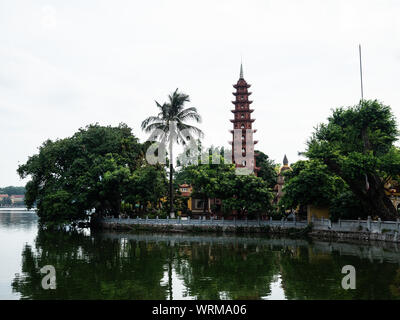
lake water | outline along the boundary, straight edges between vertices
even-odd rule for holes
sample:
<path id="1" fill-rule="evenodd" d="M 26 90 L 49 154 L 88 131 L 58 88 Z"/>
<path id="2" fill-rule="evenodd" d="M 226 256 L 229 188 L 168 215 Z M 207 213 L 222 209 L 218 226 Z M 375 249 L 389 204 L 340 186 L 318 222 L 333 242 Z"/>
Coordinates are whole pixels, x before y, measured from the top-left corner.
<path id="1" fill-rule="evenodd" d="M 0 299 L 400 299 L 400 247 L 392 244 L 363 245 L 262 237 L 238 235 L 122 233 L 96 232 L 57 232 L 39 231 L 35 213 L 16 210 L 0 211 Z M 39 270 L 46 265 L 53 265 L 56 271 L 56 290 L 44 290 L 41 285 L 43 276 Z M 356 271 L 356 289 L 344 290 L 341 285 L 344 276 L 341 272 L 344 265 L 353 265 Z"/>

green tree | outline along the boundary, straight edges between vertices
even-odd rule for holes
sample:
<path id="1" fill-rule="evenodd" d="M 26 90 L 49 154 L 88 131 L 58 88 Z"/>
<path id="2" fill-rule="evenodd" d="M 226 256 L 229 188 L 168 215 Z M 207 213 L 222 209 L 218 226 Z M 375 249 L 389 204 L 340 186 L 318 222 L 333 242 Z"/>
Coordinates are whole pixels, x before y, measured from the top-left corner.
<path id="1" fill-rule="evenodd" d="M 130 178 L 128 193 L 125 200 L 133 204 L 138 203 L 144 210 L 149 203 L 153 208 L 160 204 L 161 198 L 163 198 L 166 193 L 166 189 L 167 183 L 166 179 L 165 170 L 159 165 L 154 166 L 150 165 L 146 165 L 141 167 L 134 171 Z"/>
<path id="2" fill-rule="evenodd" d="M 319 160 L 326 164 L 330 171 L 344 180 L 361 203 L 365 212 L 372 216 L 377 215 L 385 219 L 392 219 L 397 216 L 397 212 L 389 198 L 385 193 L 384 186 L 391 178 L 400 174 L 400 152 L 394 145 L 398 135 L 396 122 L 389 106 L 384 105 L 376 100 L 369 100 L 352 107 L 336 109 L 328 119 L 328 123 L 319 125 L 308 142 L 305 154 L 310 160 Z"/>
<path id="3" fill-rule="evenodd" d="M 226 164 L 223 157 L 221 155 L 219 163 L 212 163 L 212 156 L 210 154 L 208 163 L 203 163 L 200 165 L 192 165 L 184 168 L 185 176 L 190 182 L 193 188 L 193 196 L 204 199 L 206 204 L 208 198 L 217 198 L 222 200 L 222 207 L 225 212 L 230 212 L 234 211 L 238 212 L 239 216 L 247 215 L 253 217 L 262 213 L 269 213 L 272 209 L 271 201 L 273 196 L 272 192 L 267 183 L 261 178 L 254 175 L 237 175 L 233 164 Z"/>
<path id="4" fill-rule="evenodd" d="M 229 181 L 235 176 L 235 172 L 234 165 L 224 163 L 224 158 L 220 155 L 220 164 L 212 163 L 212 157 L 211 154 L 208 158 L 208 163 L 203 163 L 199 165 L 192 165 L 185 168 L 182 172 L 186 172 L 186 176 L 190 182 L 193 188 L 193 197 L 204 199 L 204 213 L 206 210 L 207 198 L 213 198 L 226 199 L 232 194 L 228 193 L 227 194 Z"/>
<path id="5" fill-rule="evenodd" d="M 277 181 L 277 176 L 276 165 L 273 160 L 269 159 L 268 155 L 260 151 L 255 151 L 256 157 L 255 156 L 256 162 L 256 166 L 260 168 L 258 172 L 257 171 L 257 176 L 262 178 L 268 185 L 271 189 L 272 188 L 276 185 Z"/>
<path id="6" fill-rule="evenodd" d="M 284 209 L 296 208 L 297 206 L 304 207 L 310 204 L 321 206 L 329 207 L 331 219 L 335 221 L 340 218 L 345 219 L 367 218 L 367 214 L 362 207 L 360 202 L 354 195 L 345 181 L 330 171 L 327 166 L 318 160 L 301 160 L 291 165 L 291 169 L 284 172 L 285 185 L 284 186 L 284 194 L 278 205 Z"/>
<path id="7" fill-rule="evenodd" d="M 258 217 L 262 214 L 269 214 L 272 212 L 273 208 L 272 204 L 273 194 L 267 183 L 261 178 L 251 174 L 252 175 L 234 175 L 227 183 L 228 186 L 225 192 L 226 197 L 222 203 L 224 211 L 237 211 L 240 216 L 247 215 L 251 218 Z"/>
<path id="8" fill-rule="evenodd" d="M 132 134 L 131 129 L 122 123 L 117 127 L 103 127 L 96 124 L 80 130 L 71 137 L 55 141 L 47 140 L 39 149 L 39 153 L 30 157 L 27 162 L 18 168 L 18 172 L 21 178 L 31 177 L 26 186 L 26 194 L 25 199 L 26 205 L 30 208 L 36 203 L 41 223 L 54 224 L 67 223 L 82 219 L 88 219 L 88 213 L 94 209 L 97 215 L 111 214 L 115 216 L 119 214 L 122 201 L 130 196 L 133 182 L 137 174 L 136 170 L 144 170 L 144 148 Z M 155 184 L 160 181 L 156 179 L 151 183 Z"/>
<path id="9" fill-rule="evenodd" d="M 198 128 L 184 122 L 188 120 L 195 120 L 196 122 L 200 122 L 201 118 L 195 107 L 185 108 L 185 103 L 190 102 L 189 96 L 183 93 L 179 93 L 177 88 L 169 97 L 169 102 L 161 104 L 156 101 L 156 104 L 159 109 L 157 116 L 151 116 L 143 121 L 141 127 L 146 132 L 160 132 L 160 134 L 155 134 L 152 136 L 163 144 L 168 144 L 169 158 L 169 188 L 170 208 L 171 216 L 174 217 L 173 198 L 174 190 L 173 189 L 173 145 L 176 143 L 186 144 L 189 139 L 187 134 L 194 133 L 202 137 L 203 132 Z"/>
<path id="10" fill-rule="evenodd" d="M 298 206 L 305 206 L 311 204 L 318 206 L 329 206 L 333 198 L 337 197 L 340 193 L 344 191 L 346 187 L 345 183 L 341 178 L 336 176 L 331 173 L 326 165 L 317 160 L 307 161 L 301 160 L 291 165 L 291 169 L 284 172 L 285 183 L 283 188 L 284 194 L 278 205 L 283 205 L 285 209 L 294 208 Z"/>

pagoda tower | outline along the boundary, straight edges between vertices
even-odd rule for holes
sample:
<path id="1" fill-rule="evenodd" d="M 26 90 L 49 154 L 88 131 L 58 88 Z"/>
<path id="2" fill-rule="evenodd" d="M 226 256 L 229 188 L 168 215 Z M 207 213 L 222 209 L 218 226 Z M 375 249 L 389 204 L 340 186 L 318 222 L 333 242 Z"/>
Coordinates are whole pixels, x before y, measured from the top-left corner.
<path id="1" fill-rule="evenodd" d="M 255 120 L 250 117 L 254 110 L 249 108 L 253 101 L 248 100 L 251 93 L 247 90 L 252 86 L 244 80 L 243 73 L 243 68 L 241 63 L 240 70 L 240 76 L 238 82 L 233 86 L 236 90 L 236 92 L 232 92 L 236 99 L 232 102 L 236 108 L 230 111 L 234 114 L 234 119 L 230 120 L 233 124 L 233 130 L 231 132 L 233 136 L 233 140 L 230 142 L 232 145 L 232 162 L 235 164 L 236 168 L 243 168 L 245 167 L 256 173 L 259 169 L 256 165 L 254 146 L 258 141 L 253 141 L 253 134 L 257 130 L 253 130 L 252 125 Z"/>

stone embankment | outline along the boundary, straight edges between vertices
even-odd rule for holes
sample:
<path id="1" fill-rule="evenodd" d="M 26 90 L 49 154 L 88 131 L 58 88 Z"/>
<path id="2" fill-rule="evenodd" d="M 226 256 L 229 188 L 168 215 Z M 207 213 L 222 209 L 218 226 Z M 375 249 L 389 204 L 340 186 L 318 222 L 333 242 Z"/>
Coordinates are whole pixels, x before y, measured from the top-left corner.
<path id="1" fill-rule="evenodd" d="M 335 223 L 328 219 L 313 219 L 312 223 L 308 224 L 307 221 L 267 220 L 220 220 L 212 219 L 208 220 L 200 219 L 197 220 L 193 219 L 144 219 L 140 218 L 132 219 L 106 218 L 99 221 L 98 227 L 109 230 L 142 231 L 167 232 L 205 232 L 218 233 L 222 232 L 227 233 L 259 233 L 296 236 L 303 236 L 307 235 L 314 238 L 326 240 L 345 241 L 351 240 L 364 241 L 377 241 L 400 242 L 400 220 L 394 221 L 374 221 L 369 218 L 368 220 L 340 220 Z"/>

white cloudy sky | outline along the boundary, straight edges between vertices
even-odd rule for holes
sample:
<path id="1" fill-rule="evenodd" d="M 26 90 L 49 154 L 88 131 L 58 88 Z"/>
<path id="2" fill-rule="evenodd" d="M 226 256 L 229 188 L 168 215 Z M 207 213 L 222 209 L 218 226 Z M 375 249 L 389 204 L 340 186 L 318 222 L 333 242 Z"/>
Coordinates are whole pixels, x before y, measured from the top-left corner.
<path id="1" fill-rule="evenodd" d="M 363 46 L 365 98 L 377 98 L 392 106 L 396 117 L 400 119 L 400 93 L 399 86 L 400 64 L 400 2 L 396 0 L 353 1 L 349 0 L 254 0 L 250 1 L 220 0 L 78 1 L 44 1 L 0 0 L 0 135 L 2 143 L 0 159 L 0 185 L 23 185 L 16 173 L 17 166 L 37 151 L 37 147 L 47 138 L 55 139 L 72 135 L 77 129 L 91 123 L 116 125 L 125 121 L 143 141 L 146 137 L 140 130 L 140 121 L 156 112 L 155 99 L 161 102 L 177 87 L 187 93 L 204 118 L 200 126 L 206 134 L 204 145 L 226 145 L 230 137 L 233 82 L 238 80 L 240 60 L 243 56 L 245 79 L 252 84 L 256 137 L 259 141 L 258 148 L 280 163 L 285 152 L 291 162 L 298 159 L 298 151 L 304 150 L 304 144 L 316 124 L 326 119 L 332 107 L 356 104 L 360 97 L 358 65 L 358 42 Z"/>

